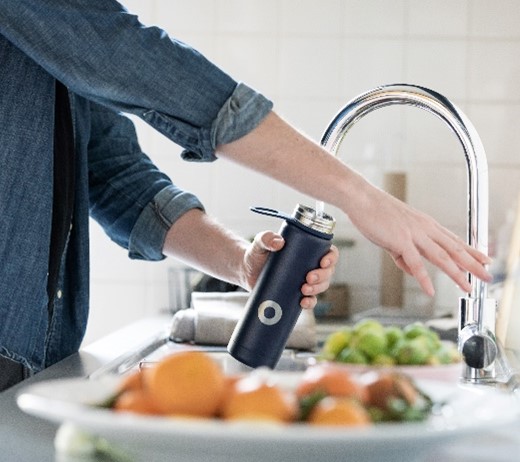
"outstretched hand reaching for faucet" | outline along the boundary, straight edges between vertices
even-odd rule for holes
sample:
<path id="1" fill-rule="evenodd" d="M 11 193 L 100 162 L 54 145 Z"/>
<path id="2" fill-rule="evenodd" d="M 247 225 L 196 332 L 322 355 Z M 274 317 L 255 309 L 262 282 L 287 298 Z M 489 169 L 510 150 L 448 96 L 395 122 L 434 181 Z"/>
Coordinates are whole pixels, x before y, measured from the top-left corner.
<path id="1" fill-rule="evenodd" d="M 434 292 L 434 287 L 424 264 L 424 257 L 443 271 L 465 292 L 471 292 L 471 285 L 467 278 L 467 271 L 486 281 L 491 281 L 491 275 L 485 270 L 485 265 L 490 263 L 490 258 L 467 244 L 459 237 L 442 226 L 430 216 L 417 210 L 402 202 L 385 192 L 367 183 L 361 176 L 350 181 L 358 184 L 356 194 L 352 194 L 349 203 L 343 208 L 349 216 L 352 222 L 367 238 L 387 251 L 399 268 L 417 279 L 424 292 L 432 296 Z"/>
<path id="2" fill-rule="evenodd" d="M 272 111 L 254 130 L 234 142 L 217 147 L 217 154 L 271 177 L 299 191 L 340 208 L 365 237 L 388 252 L 398 267 L 415 278 L 425 293 L 431 296 L 435 293 L 433 285 L 425 265 L 424 259 L 429 261 L 447 274 L 463 291 L 470 292 L 471 286 L 467 278 L 467 271 L 483 281 L 491 281 L 491 276 L 484 266 L 490 262 L 489 257 L 468 245 L 456 235 L 442 226 L 431 217 L 411 207 L 371 184 L 356 172 L 298 131 Z"/>

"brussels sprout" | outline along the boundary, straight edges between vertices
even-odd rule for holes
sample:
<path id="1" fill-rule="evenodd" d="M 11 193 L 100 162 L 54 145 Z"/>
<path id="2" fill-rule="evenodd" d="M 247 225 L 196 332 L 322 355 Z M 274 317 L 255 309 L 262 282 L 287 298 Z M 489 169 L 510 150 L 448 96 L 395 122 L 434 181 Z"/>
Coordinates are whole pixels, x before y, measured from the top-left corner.
<path id="1" fill-rule="evenodd" d="M 342 350 L 338 356 L 338 360 L 345 363 L 360 364 L 369 364 L 368 358 L 367 358 L 364 353 L 355 348 L 347 347 Z"/>
<path id="2" fill-rule="evenodd" d="M 384 331 L 380 332 L 377 330 L 372 330 L 366 329 L 354 335 L 351 341 L 351 345 L 355 347 L 369 358 L 373 358 L 379 355 L 386 353 L 387 349 L 387 339 Z"/>
<path id="3" fill-rule="evenodd" d="M 348 345 L 352 335 L 351 329 L 344 329 L 332 333 L 328 336 L 323 346 L 323 354 L 326 359 L 335 359 L 344 348 Z"/>
<path id="4" fill-rule="evenodd" d="M 391 350 L 400 340 L 404 338 L 404 334 L 402 329 L 396 326 L 390 326 L 385 329 L 385 330 L 387 341 L 388 349 Z"/>
<path id="5" fill-rule="evenodd" d="M 353 328 L 353 332 L 356 334 L 364 333 L 368 331 L 373 332 L 384 333 L 384 326 L 380 322 L 373 319 L 365 319 L 356 323 Z"/>
<path id="6" fill-rule="evenodd" d="M 395 353 L 396 357 L 397 363 L 403 365 L 418 365 L 426 363 L 431 354 L 427 339 L 424 337 L 418 337 L 411 339 L 406 339 L 400 342 Z"/>
<path id="7" fill-rule="evenodd" d="M 425 336 L 429 335 L 432 331 L 427 326 L 420 322 L 415 322 L 408 325 L 403 328 L 403 333 L 406 338 L 411 339 L 418 337 Z"/>

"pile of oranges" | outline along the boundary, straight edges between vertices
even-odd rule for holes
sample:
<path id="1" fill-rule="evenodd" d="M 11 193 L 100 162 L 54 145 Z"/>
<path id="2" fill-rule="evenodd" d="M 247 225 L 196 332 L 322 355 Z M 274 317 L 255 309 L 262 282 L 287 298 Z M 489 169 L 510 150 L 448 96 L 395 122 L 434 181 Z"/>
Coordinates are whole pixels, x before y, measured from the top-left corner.
<path id="1" fill-rule="evenodd" d="M 217 418 L 227 420 L 269 421 L 278 423 L 305 422 L 315 425 L 367 426 L 374 422 L 369 407 L 386 405 L 385 397 L 395 396 L 396 391 L 412 405 L 417 398 L 416 390 L 412 385 L 401 390 L 402 386 L 396 387 L 396 380 L 389 375 L 380 375 L 370 383 L 362 383 L 347 372 L 344 368 L 328 364 L 320 364 L 309 367 L 302 375 L 295 388 L 288 389 L 269 381 L 269 375 L 253 373 L 236 376 L 226 375 L 212 358 L 204 352 L 190 350 L 174 353 L 152 366 L 141 369 L 124 378 L 111 405 L 116 412 L 131 412 L 149 415 L 176 416 L 195 418 Z"/>

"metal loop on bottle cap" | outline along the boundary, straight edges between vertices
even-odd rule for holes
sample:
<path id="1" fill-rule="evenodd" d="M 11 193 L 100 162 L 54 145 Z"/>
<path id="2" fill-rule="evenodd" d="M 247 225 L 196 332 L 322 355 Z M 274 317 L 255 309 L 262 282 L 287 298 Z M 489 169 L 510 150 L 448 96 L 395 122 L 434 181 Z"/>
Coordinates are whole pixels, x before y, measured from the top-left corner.
<path id="1" fill-rule="evenodd" d="M 302 224 L 312 229 L 320 232 L 326 234 L 332 234 L 335 224 L 335 219 L 331 216 L 325 213 L 320 216 L 317 215 L 315 210 L 312 208 L 304 205 L 298 204 L 295 209 L 293 213 L 293 218 Z"/>

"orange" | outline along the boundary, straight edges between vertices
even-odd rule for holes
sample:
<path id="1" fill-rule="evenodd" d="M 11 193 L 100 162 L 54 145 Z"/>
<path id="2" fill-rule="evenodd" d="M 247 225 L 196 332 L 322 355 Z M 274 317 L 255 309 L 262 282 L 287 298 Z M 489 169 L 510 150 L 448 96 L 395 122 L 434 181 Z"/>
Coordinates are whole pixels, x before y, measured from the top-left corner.
<path id="1" fill-rule="evenodd" d="M 119 411 L 126 411 L 141 414 L 158 414 L 159 412 L 149 395 L 143 390 L 128 390 L 123 392 L 117 397 L 113 407 L 114 410 Z"/>
<path id="2" fill-rule="evenodd" d="M 380 373 L 377 378 L 367 385 L 368 401 L 370 405 L 383 409 L 387 409 L 389 403 L 395 398 L 403 399 L 408 403 L 412 405 L 415 403 L 418 397 L 418 393 L 412 381 L 406 376 L 396 373 Z"/>
<path id="3" fill-rule="evenodd" d="M 233 375 L 225 375 L 225 379 L 224 392 L 221 400 L 218 414 L 221 415 L 223 410 L 226 406 L 230 396 L 234 393 L 237 382 L 245 376 L 237 374 Z"/>
<path id="4" fill-rule="evenodd" d="M 225 377 L 219 366 L 210 356 L 205 353 L 191 350 L 178 352 L 163 359 L 153 367 L 144 370 L 144 385 L 159 410 L 166 414 L 178 414 L 205 417 L 214 416 L 219 408 L 224 393 Z"/>
<path id="5" fill-rule="evenodd" d="M 308 422 L 313 425 L 342 426 L 367 426 L 372 424 L 371 419 L 367 411 L 357 400 L 350 398 L 346 398 L 326 397 L 317 403 L 309 414 Z"/>
<path id="6" fill-rule="evenodd" d="M 141 370 L 137 370 L 132 372 L 125 376 L 123 378 L 119 385 L 118 390 L 119 393 L 130 390 L 137 390 L 142 389 L 142 375 Z"/>
<path id="7" fill-rule="evenodd" d="M 279 422 L 289 422 L 295 419 L 297 414 L 297 406 L 295 398 L 287 394 L 279 387 L 269 383 L 259 377 L 249 376 L 235 382 L 234 386 L 224 403 L 221 414 L 224 419 L 237 420 L 263 420 Z"/>
<path id="8" fill-rule="evenodd" d="M 357 399 L 362 402 L 366 402 L 367 394 L 365 386 L 356 381 L 342 366 L 338 366 L 326 364 L 319 364 L 310 367 L 305 371 L 296 389 L 296 393 L 299 398 L 317 392 L 322 392 L 327 395 L 341 397 L 351 397 Z"/>

